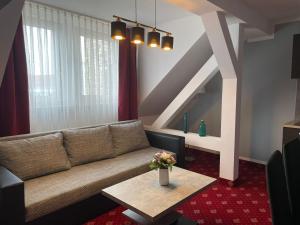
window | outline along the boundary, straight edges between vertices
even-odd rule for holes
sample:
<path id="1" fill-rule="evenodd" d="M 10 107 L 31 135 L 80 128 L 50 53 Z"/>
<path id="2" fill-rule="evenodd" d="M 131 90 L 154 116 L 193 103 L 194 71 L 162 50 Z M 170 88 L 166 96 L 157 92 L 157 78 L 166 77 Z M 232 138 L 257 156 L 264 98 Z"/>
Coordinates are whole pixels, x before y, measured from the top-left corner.
<path id="1" fill-rule="evenodd" d="M 110 38 L 109 24 L 105 22 L 88 17 L 79 15 L 33 2 L 26 2 L 23 11 L 25 45 L 29 78 L 30 109 L 31 131 L 41 131 L 98 124 L 117 120 L 118 98 L 118 43 Z"/>

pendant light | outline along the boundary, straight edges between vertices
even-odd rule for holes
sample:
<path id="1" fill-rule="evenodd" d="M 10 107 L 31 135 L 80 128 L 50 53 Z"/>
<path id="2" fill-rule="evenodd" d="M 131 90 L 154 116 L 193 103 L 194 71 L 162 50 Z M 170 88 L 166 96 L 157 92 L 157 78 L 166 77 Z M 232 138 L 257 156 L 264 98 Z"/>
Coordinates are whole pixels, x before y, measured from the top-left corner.
<path id="1" fill-rule="evenodd" d="M 159 47 L 160 45 L 160 34 L 161 33 L 157 32 L 156 27 L 156 0 L 155 1 L 155 25 L 152 31 L 150 32 L 148 32 L 148 43 L 147 41 L 148 46 L 152 48 Z"/>
<path id="2" fill-rule="evenodd" d="M 162 46 L 161 48 L 166 51 L 169 51 L 173 49 L 174 38 L 168 33 L 167 35 L 162 37 Z"/>
<path id="3" fill-rule="evenodd" d="M 157 26 L 157 0 L 154 0 L 154 26 L 138 22 L 137 9 L 137 0 L 135 0 L 135 20 L 131 20 L 120 16 L 114 15 L 112 16 L 117 20 L 111 23 L 111 38 L 115 40 L 123 40 L 127 38 L 126 35 L 127 34 L 126 29 L 126 23 L 134 24 L 134 27 L 131 28 L 130 37 L 130 42 L 137 45 L 144 43 L 145 35 L 145 28 L 152 30 L 147 34 L 147 45 L 152 48 L 159 47 L 163 50 L 168 51 L 173 49 L 174 42 L 174 38 L 170 32 L 165 30 L 159 29 Z M 165 34 L 161 39 L 161 33 Z"/>
<path id="4" fill-rule="evenodd" d="M 155 27 L 151 32 L 148 32 L 148 46 L 152 48 L 159 47 L 160 45 L 160 33 L 156 31 Z"/>
<path id="5" fill-rule="evenodd" d="M 136 26 L 131 29 L 131 43 L 138 44 L 136 45 L 143 44 L 144 42 L 144 35 L 145 31 L 143 27 L 140 27 L 138 22 L 137 21 L 137 0 L 135 0 L 135 18 Z"/>
<path id="6" fill-rule="evenodd" d="M 117 17 L 117 20 L 111 23 L 111 38 L 115 40 L 122 40 L 126 39 L 126 23 L 122 22 L 119 17 L 118 19 Z"/>
<path id="7" fill-rule="evenodd" d="M 137 45 L 145 43 L 144 42 L 144 28 L 140 27 L 137 23 L 137 26 L 132 28 L 131 31 L 131 43 L 137 44 Z"/>

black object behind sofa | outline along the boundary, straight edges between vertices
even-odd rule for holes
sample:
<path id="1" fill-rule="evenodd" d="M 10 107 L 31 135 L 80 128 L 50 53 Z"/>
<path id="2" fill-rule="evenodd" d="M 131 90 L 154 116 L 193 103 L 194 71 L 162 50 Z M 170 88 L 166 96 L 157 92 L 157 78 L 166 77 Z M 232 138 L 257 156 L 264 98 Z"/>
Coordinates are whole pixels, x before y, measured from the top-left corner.
<path id="1" fill-rule="evenodd" d="M 294 221 L 294 224 L 300 224 L 300 142 L 299 138 L 296 138 L 284 146 L 283 153 L 283 159 L 285 171 L 286 176 L 290 202 L 291 208 L 292 213 Z"/>
<path id="2" fill-rule="evenodd" d="M 281 152 L 277 150 L 271 156 L 267 163 L 266 170 L 267 184 L 270 201 L 270 205 L 272 214 L 273 225 L 293 225 L 291 212 L 289 200 L 288 191 L 286 180 Z"/>
<path id="3" fill-rule="evenodd" d="M 117 204 L 103 196 L 99 194 L 78 203 L 71 205 L 53 213 L 47 215 L 29 223 L 26 224 L 31 225 L 51 225 L 55 224 L 60 225 L 78 225 L 83 223 L 89 219 L 91 219 L 117 206 Z M 24 192 L 24 182 L 21 180 L 5 168 L 0 166 L 0 225 L 21 225 L 25 224 L 25 215 Z M 177 166 L 184 167 L 184 162 L 185 138 L 177 136 L 158 133 L 159 132 L 145 131 L 151 146 L 164 149 L 173 152 L 177 154 Z"/>
<path id="4" fill-rule="evenodd" d="M 176 153 L 177 161 L 177 166 L 184 168 L 185 166 L 185 139 L 186 138 L 173 135 L 166 134 L 150 131 L 145 131 L 151 146 L 154 147 L 167 150 Z"/>

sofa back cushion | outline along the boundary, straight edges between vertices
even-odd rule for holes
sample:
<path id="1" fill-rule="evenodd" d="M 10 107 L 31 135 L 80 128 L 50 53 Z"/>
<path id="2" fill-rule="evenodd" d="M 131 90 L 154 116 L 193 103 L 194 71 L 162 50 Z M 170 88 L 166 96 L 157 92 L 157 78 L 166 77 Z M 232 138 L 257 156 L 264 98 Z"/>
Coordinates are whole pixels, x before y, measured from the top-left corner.
<path id="1" fill-rule="evenodd" d="M 38 137 L 9 141 L 0 142 L 0 164 L 8 169 L 21 179 L 26 180 L 53 173 L 65 170 L 70 169 L 70 163 L 64 148 L 63 145 L 63 137 L 61 133 L 52 134 Z"/>
<path id="2" fill-rule="evenodd" d="M 72 166 L 74 166 L 86 163 L 103 159 L 113 157 L 114 154 L 112 146 L 112 139 L 110 131 L 108 126 L 101 126 L 95 128 L 75 129 L 63 131 L 64 139 L 64 143 Z"/>
<path id="3" fill-rule="evenodd" d="M 141 121 L 135 121 L 133 122 L 116 124 L 110 125 L 111 133 L 112 133 L 113 147 L 116 155 L 120 155 L 129 152 L 149 147 L 150 145 L 145 133 L 143 125 Z"/>

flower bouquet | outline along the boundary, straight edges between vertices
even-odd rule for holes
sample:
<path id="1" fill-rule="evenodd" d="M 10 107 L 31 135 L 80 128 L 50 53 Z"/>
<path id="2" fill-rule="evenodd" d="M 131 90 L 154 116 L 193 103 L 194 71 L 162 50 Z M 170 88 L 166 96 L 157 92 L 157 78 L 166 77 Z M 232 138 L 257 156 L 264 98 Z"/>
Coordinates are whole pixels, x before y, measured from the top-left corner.
<path id="1" fill-rule="evenodd" d="M 172 170 L 172 166 L 176 163 L 175 157 L 171 154 L 167 152 L 163 151 L 155 154 L 150 164 L 150 168 L 155 170 L 159 169 L 159 181 L 160 185 L 168 185 L 169 183 L 169 169 Z"/>

